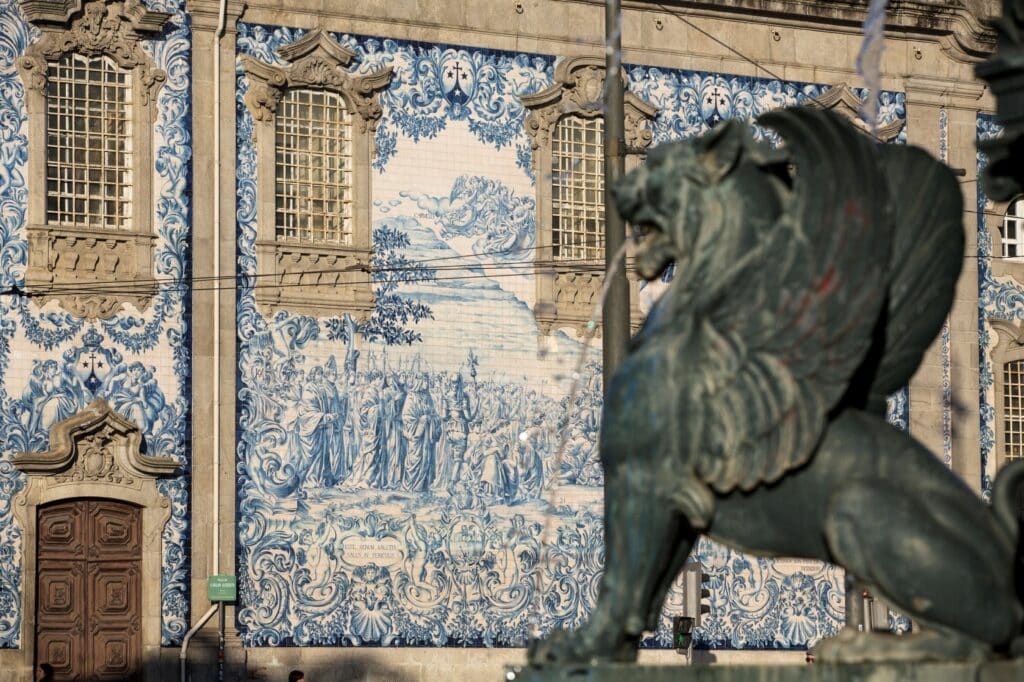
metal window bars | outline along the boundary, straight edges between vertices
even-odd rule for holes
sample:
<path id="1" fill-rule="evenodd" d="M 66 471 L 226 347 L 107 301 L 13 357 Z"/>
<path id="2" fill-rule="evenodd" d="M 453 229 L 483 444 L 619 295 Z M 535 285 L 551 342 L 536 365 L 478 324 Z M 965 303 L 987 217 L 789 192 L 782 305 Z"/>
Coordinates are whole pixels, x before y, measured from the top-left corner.
<path id="1" fill-rule="evenodd" d="M 89 58 L 69 52 L 48 66 L 47 105 L 47 189 L 46 218 L 49 225 L 132 230 L 132 94 L 130 73 L 118 68 L 112 60 L 103 56 Z"/>
<path id="2" fill-rule="evenodd" d="M 352 189 L 353 177 L 352 130 L 351 117 L 341 96 L 335 93 L 307 90 L 289 90 L 279 104 L 275 122 L 275 198 L 276 214 L 275 233 L 277 239 L 307 243 L 348 245 L 352 243 L 353 224 Z"/>
<path id="3" fill-rule="evenodd" d="M 553 257 L 558 260 L 596 260 L 604 257 L 604 187 L 603 120 L 599 117 L 589 119 L 571 115 L 563 118 L 555 125 L 552 135 L 552 235 Z"/>

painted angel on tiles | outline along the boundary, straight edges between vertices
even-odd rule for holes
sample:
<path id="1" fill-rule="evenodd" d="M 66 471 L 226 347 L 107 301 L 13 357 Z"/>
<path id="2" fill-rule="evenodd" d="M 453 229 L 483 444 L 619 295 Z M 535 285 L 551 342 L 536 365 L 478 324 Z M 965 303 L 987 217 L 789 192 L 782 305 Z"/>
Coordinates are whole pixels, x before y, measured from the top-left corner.
<path id="1" fill-rule="evenodd" d="M 46 439 L 52 425 L 71 416 L 87 404 L 91 395 L 75 374 L 66 367 L 62 367 L 56 360 L 51 359 L 43 361 L 34 360 L 28 383 L 19 402 L 21 409 L 23 423 L 29 440 Z"/>
<path id="2" fill-rule="evenodd" d="M 152 433 L 152 429 L 160 417 L 167 402 L 154 376 L 155 368 L 148 367 L 137 361 L 116 368 L 104 381 L 98 392 L 109 401 L 114 410 L 137 425 L 143 433 Z"/>

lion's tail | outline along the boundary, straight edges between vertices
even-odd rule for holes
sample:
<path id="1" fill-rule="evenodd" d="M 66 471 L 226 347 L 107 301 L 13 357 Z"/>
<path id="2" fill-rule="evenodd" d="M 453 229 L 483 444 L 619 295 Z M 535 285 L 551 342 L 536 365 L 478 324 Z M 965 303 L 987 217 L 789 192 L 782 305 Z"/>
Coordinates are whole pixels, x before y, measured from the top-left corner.
<path id="1" fill-rule="evenodd" d="M 886 396 L 906 385 L 918 367 L 925 351 L 938 334 L 953 301 L 955 285 L 962 266 L 964 237 L 961 191 L 957 179 L 949 169 L 919 148 L 894 145 L 879 146 L 880 164 L 889 185 L 889 219 L 892 231 L 889 291 L 884 320 L 885 338 L 869 390 L 869 403 L 884 406 Z"/>

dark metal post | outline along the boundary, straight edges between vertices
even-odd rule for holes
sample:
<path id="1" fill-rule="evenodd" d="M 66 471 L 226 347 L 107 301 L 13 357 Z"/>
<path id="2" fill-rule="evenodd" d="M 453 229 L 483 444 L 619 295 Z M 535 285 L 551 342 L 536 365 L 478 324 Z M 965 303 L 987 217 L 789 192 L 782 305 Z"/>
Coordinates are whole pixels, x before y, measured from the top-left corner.
<path id="1" fill-rule="evenodd" d="M 845 607 L 846 611 L 845 620 L 845 627 L 855 631 L 861 631 L 865 629 L 865 614 L 864 610 L 865 604 L 862 587 L 856 579 L 847 571 L 845 579 L 845 588 L 846 594 Z"/>
<path id="2" fill-rule="evenodd" d="M 226 604 L 220 601 L 219 606 L 218 645 L 217 664 L 217 678 L 218 682 L 224 682 L 225 666 L 225 614 Z"/>
<path id="3" fill-rule="evenodd" d="M 624 267 L 616 267 L 613 262 L 625 241 L 625 224 L 614 205 L 611 190 L 624 173 L 625 152 L 624 135 L 624 86 L 620 75 L 621 53 L 621 0 L 606 0 L 605 26 L 606 42 L 606 69 L 604 127 L 605 241 L 605 257 L 606 273 L 615 273 L 608 287 L 603 312 L 603 363 L 604 385 L 606 393 L 612 376 L 624 357 L 630 335 L 630 315 L 629 288 Z"/>

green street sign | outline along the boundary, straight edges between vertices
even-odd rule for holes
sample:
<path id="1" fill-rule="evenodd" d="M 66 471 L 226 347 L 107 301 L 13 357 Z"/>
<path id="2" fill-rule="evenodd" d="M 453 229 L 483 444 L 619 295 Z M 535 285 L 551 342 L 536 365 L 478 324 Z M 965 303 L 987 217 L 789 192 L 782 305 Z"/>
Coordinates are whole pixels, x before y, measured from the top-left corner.
<path id="1" fill-rule="evenodd" d="M 236 577 L 233 575 L 212 575 L 208 577 L 208 599 L 212 602 L 236 602 L 237 596 Z"/>

